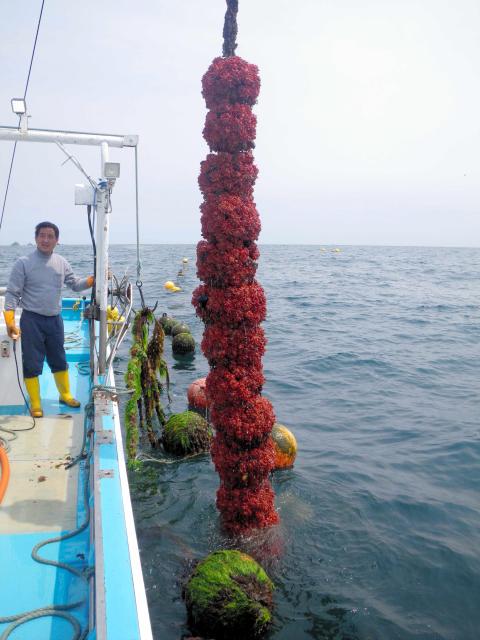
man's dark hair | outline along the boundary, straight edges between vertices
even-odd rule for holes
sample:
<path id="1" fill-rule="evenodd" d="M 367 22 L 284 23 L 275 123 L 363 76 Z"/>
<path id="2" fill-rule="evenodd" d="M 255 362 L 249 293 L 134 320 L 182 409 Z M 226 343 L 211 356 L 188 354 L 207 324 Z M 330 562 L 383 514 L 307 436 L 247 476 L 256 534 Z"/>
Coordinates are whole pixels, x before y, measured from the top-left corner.
<path id="1" fill-rule="evenodd" d="M 36 225 L 35 230 L 35 238 L 37 238 L 41 229 L 44 228 L 49 228 L 53 229 L 57 240 L 58 240 L 59 236 L 59 228 L 53 223 L 46 221 L 45 221 Z"/>

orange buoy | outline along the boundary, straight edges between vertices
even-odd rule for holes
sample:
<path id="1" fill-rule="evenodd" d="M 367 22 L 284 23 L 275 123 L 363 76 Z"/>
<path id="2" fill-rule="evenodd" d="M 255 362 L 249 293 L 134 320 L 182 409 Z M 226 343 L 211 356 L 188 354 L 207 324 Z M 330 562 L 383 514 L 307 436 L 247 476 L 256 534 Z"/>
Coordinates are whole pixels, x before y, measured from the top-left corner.
<path id="1" fill-rule="evenodd" d="M 297 442 L 292 432 L 285 426 L 279 423 L 275 423 L 272 429 L 271 437 L 273 441 L 275 450 L 275 469 L 282 469 L 292 467 L 296 458 L 297 450 Z"/>
<path id="2" fill-rule="evenodd" d="M 10 474 L 10 469 L 8 457 L 4 447 L 0 445 L 0 467 L 1 471 L 0 484 L 0 504 L 2 501 L 8 486 Z"/>
<path id="3" fill-rule="evenodd" d="M 204 377 L 198 379 L 191 383 L 188 389 L 187 393 L 188 403 L 191 408 L 204 413 L 207 409 L 206 384 L 206 378 Z"/>

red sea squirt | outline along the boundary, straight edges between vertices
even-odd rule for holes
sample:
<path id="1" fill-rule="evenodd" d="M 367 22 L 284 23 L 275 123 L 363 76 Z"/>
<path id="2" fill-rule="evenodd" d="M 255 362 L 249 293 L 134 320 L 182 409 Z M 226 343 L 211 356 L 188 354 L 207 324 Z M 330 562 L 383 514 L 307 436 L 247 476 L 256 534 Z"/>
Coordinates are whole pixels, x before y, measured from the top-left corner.
<path id="1" fill-rule="evenodd" d="M 210 419 L 216 432 L 211 455 L 221 480 L 216 500 L 224 528 L 231 534 L 243 533 L 251 529 L 271 526 L 279 521 L 274 505 L 274 493 L 269 481 L 269 475 L 274 466 L 275 454 L 270 435 L 275 419 L 271 405 L 261 394 L 264 381 L 262 361 L 266 340 L 260 324 L 266 317 L 266 301 L 263 289 L 255 279 L 259 251 L 256 244 L 261 228 L 259 216 L 253 197 L 253 187 L 258 172 L 253 162 L 252 152 L 256 131 L 256 118 L 251 109 L 259 95 L 260 83 L 257 67 L 234 55 L 215 58 L 202 80 L 203 94 L 208 110 L 203 133 L 211 152 L 201 164 L 199 183 L 204 199 L 201 208 L 202 241 L 197 246 L 197 275 L 203 283 L 194 291 L 192 301 L 198 315 L 205 324 L 202 349 L 210 365 L 206 388 Z"/>

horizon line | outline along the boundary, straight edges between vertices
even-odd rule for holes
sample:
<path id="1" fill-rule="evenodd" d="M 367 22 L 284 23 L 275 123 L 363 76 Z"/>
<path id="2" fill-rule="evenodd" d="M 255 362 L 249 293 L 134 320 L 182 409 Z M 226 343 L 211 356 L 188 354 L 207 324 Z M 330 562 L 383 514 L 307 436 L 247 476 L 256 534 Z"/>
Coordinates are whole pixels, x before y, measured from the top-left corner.
<path id="1" fill-rule="evenodd" d="M 434 244 L 430 245 L 424 244 L 382 244 L 378 243 L 372 244 L 355 243 L 351 244 L 339 243 L 307 243 L 297 242 L 293 243 L 285 242 L 261 242 L 257 246 L 295 246 L 328 247 L 370 247 L 393 248 L 451 248 L 480 249 L 480 244 L 476 245 L 448 245 Z M 140 246 L 196 246 L 198 241 L 194 242 L 170 242 L 148 243 L 140 243 Z M 35 244 L 31 242 L 25 243 L 15 241 L 9 244 L 0 244 L 1 248 L 26 247 L 35 247 Z M 83 243 L 62 243 L 58 242 L 58 247 L 67 246 L 91 246 L 89 242 Z M 110 246 L 137 246 L 134 242 L 116 242 L 108 244 Z"/>

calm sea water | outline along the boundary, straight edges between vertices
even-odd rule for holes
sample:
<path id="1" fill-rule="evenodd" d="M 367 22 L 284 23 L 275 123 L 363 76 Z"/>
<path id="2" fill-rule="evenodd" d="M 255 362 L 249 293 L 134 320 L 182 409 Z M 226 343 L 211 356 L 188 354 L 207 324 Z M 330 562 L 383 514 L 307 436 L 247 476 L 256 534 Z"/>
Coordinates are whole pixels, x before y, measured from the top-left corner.
<path id="1" fill-rule="evenodd" d="M 261 559 L 275 583 L 275 623 L 270 637 L 279 640 L 308 638 L 335 640 L 478 640 L 480 632 L 480 249 L 342 247 L 340 252 L 313 246 L 263 246 L 258 275 L 268 297 L 268 318 L 264 325 L 269 341 L 264 367 L 267 380 L 264 393 L 272 402 L 279 420 L 294 431 L 300 450 L 294 469 L 273 475 L 281 526 L 242 542 L 242 547 Z M 218 480 L 208 455 L 168 464 L 160 458 L 129 477 L 155 640 L 178 640 L 187 632 L 180 588 L 192 561 L 231 543 L 220 534 L 214 501 Z M 143 246 L 143 286 L 148 302 L 160 301 L 158 309 L 187 322 L 199 343 L 203 328 L 189 301 L 196 283 L 194 246 Z M 175 362 L 168 337 L 165 350 L 172 377 L 172 413 L 186 409 L 186 389 L 191 381 L 207 374 L 208 366 L 199 349 L 191 362 Z M 114 270 L 121 275 L 127 268 L 135 280 L 135 251 L 133 246 L 114 246 L 111 251 Z M 90 273 L 89 249 L 67 246 L 60 249 L 80 274 Z M 183 256 L 190 260 L 186 276 L 178 279 L 184 291 L 168 295 L 162 285 L 168 279 L 176 280 Z M 0 281 L 4 281 L 13 257 L 26 251 L 19 248 L 1 248 Z M 126 342 L 116 365 L 117 373 L 125 370 L 129 349 Z"/>

